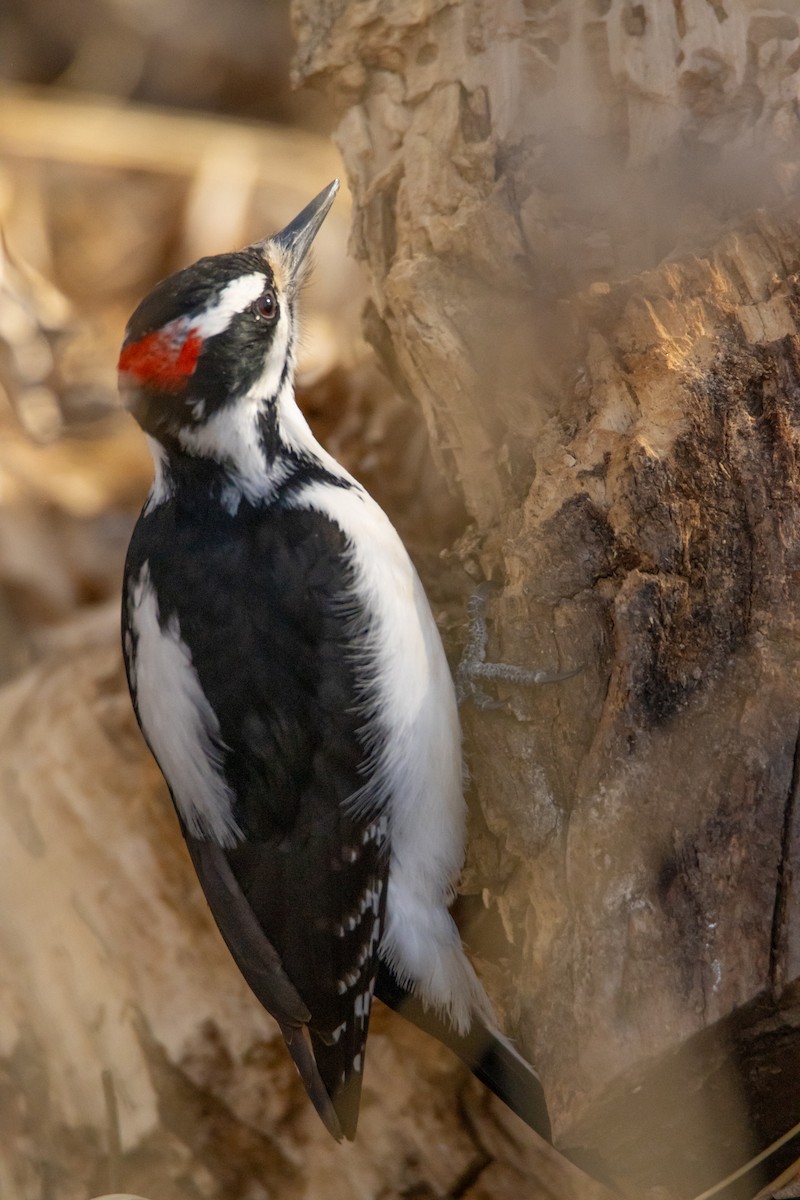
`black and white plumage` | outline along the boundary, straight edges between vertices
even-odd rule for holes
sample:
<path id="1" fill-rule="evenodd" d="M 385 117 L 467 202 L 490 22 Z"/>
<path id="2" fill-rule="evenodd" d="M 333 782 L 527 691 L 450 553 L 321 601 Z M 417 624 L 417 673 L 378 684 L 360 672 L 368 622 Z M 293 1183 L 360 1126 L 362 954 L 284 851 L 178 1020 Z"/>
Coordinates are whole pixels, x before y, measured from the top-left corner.
<path id="1" fill-rule="evenodd" d="M 460 735 L 454 689 L 437 629 L 418 577 L 391 523 L 362 487 L 317 443 L 295 403 L 293 392 L 297 294 L 306 253 L 336 194 L 334 182 L 279 235 L 235 253 L 203 259 L 157 285 L 129 321 L 119 363 L 122 398 L 150 438 L 156 478 L 129 545 L 123 596 L 123 643 L 129 683 L 140 726 L 169 786 L 191 857 L 220 931 L 250 988 L 278 1022 L 310 1097 L 334 1137 L 355 1134 L 371 1003 L 374 993 L 442 1038 L 541 1134 L 550 1135 L 539 1077 L 496 1030 L 488 1000 L 466 956 L 448 907 L 462 862 L 465 830 Z"/>

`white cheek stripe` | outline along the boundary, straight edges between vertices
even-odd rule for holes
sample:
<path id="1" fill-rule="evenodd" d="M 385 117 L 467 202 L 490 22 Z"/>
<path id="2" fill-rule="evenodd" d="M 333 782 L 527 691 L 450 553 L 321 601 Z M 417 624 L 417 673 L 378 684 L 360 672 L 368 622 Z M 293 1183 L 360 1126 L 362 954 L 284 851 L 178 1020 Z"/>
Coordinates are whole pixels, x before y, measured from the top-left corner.
<path id="1" fill-rule="evenodd" d="M 181 445 L 188 453 L 210 458 L 226 466 L 230 473 L 230 485 L 223 491 L 222 503 L 235 516 L 242 495 L 253 503 L 267 500 L 284 479 L 286 469 L 279 459 L 268 468 L 261 442 L 259 420 L 267 402 L 280 403 L 276 397 L 284 371 L 284 367 L 289 349 L 290 323 L 287 309 L 283 306 L 259 378 L 246 394 L 232 400 L 195 428 L 183 427 L 178 434 Z M 291 393 L 291 381 L 286 377 L 283 390 Z M 165 497 L 164 489 L 159 490 L 159 499 Z"/>
<path id="2" fill-rule="evenodd" d="M 291 314 L 286 302 L 281 300 L 278 320 L 273 330 L 268 351 L 265 357 L 261 374 L 248 392 L 248 398 L 257 400 L 278 402 L 278 394 L 282 378 L 291 390 L 294 363 L 292 349 L 290 345 L 291 331 Z"/>
<path id="3" fill-rule="evenodd" d="M 133 588 L 129 617 L 134 632 L 132 677 L 135 682 L 136 705 L 147 741 L 171 790 L 177 808 L 189 832 L 197 837 L 210 839 L 225 847 L 234 847 L 244 835 L 233 817 L 231 792 L 221 773 L 221 740 L 218 720 L 203 691 L 188 649 L 181 639 L 177 619 L 162 629 L 159 623 L 158 600 L 150 578 L 149 564 L 145 563 Z"/>

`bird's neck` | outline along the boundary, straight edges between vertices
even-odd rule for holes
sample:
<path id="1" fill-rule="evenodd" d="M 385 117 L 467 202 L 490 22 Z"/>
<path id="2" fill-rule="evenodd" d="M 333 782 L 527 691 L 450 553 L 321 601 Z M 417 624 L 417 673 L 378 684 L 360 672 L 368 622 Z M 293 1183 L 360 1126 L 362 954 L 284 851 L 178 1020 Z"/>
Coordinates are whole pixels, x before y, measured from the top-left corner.
<path id="1" fill-rule="evenodd" d="M 151 509 L 172 496 L 202 489 L 217 496 L 223 506 L 235 510 L 243 498 L 251 503 L 267 502 L 298 477 L 321 468 L 327 473 L 350 478 L 344 470 L 317 441 L 296 402 L 291 381 L 287 379 L 276 397 L 266 400 L 254 395 L 247 395 L 218 411 L 199 426 L 181 431 L 177 438 L 167 443 L 148 438 L 155 466 L 155 477 L 148 504 Z"/>

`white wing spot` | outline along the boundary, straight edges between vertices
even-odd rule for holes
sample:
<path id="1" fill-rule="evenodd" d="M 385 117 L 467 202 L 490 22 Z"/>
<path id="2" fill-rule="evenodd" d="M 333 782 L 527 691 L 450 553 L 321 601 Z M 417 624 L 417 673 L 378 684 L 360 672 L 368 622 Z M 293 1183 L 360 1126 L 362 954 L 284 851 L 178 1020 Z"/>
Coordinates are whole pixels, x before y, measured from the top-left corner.
<path id="1" fill-rule="evenodd" d="M 359 981 L 360 973 L 358 970 L 353 970 L 346 973 L 342 979 L 337 982 L 337 988 L 338 994 L 342 995 Z"/>
<path id="2" fill-rule="evenodd" d="M 371 995 L 370 991 L 365 991 L 356 997 L 354 1010 L 356 1018 L 363 1021 L 368 1017 L 370 1009 Z"/>
<path id="3" fill-rule="evenodd" d="M 385 814 L 369 824 L 364 830 L 362 834 L 362 845 L 366 845 L 373 841 L 381 844 L 385 841 L 388 829 L 388 820 Z"/>
<path id="4" fill-rule="evenodd" d="M 352 933 L 361 925 L 364 915 L 370 910 L 377 915 L 379 911 L 381 894 L 383 889 L 383 882 L 378 879 L 374 888 L 367 887 L 360 897 L 355 909 L 343 919 L 342 923 L 334 926 L 334 934 L 338 937 L 344 937 L 348 933 Z"/>

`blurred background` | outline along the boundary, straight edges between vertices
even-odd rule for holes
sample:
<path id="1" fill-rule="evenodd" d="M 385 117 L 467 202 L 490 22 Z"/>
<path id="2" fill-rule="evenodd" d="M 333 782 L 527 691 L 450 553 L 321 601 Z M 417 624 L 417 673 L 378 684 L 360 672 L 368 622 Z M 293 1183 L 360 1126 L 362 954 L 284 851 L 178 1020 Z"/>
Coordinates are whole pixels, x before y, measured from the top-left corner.
<path id="1" fill-rule="evenodd" d="M 12 0 L 0 10 L 0 226 L 4 237 L 0 270 L 0 679 L 8 679 L 34 658 L 43 633 L 85 605 L 98 605 L 117 594 L 127 535 L 147 488 L 151 469 L 142 437 L 117 406 L 115 364 L 127 316 L 156 280 L 205 254 L 228 250 L 278 230 L 342 169 L 328 134 L 333 116 L 313 90 L 292 91 L 290 80 L 292 46 L 288 0 L 234 0 L 226 5 L 184 0 L 169 5 L 147 0 Z M 435 482 L 420 421 L 385 385 L 358 333 L 363 292 L 358 270 L 348 257 L 349 199 L 345 185 L 315 247 L 316 270 L 306 293 L 298 384 L 302 404 L 329 448 L 367 481 L 414 539 L 414 505 Z M 437 548 L 457 517 L 444 505 L 441 530 L 416 522 L 418 553 Z M 390 461 L 404 463 L 404 472 L 386 470 Z"/>

